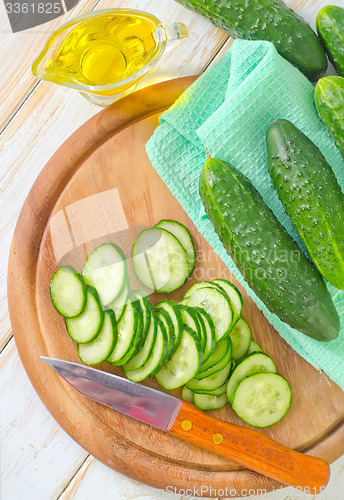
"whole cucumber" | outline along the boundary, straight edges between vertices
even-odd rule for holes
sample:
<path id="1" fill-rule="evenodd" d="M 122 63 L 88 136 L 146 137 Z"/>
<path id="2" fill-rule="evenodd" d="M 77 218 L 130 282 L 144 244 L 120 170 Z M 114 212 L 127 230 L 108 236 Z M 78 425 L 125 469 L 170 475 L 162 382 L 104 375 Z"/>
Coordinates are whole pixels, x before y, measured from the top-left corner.
<path id="1" fill-rule="evenodd" d="M 336 178 L 330 166 L 317 146 L 291 122 L 286 120 L 277 120 L 268 127 L 267 136 L 268 166 L 273 184 L 284 207 L 306 248 L 310 257 L 323 277 L 339 289 L 344 289 L 344 197 Z"/>
<path id="2" fill-rule="evenodd" d="M 281 56 L 286 59 L 312 81 L 317 81 L 325 72 L 327 68 L 327 60 L 325 52 L 319 39 L 316 34 L 303 18 L 287 7 L 282 0 L 177 0 L 182 5 L 206 17 L 216 26 L 227 32 L 231 37 L 249 40 L 263 40 L 272 42 Z"/>
<path id="3" fill-rule="evenodd" d="M 206 160 L 200 176 L 199 190 L 206 211 L 225 249 L 230 256 L 248 284 L 269 310 L 290 326 L 317 340 L 329 341 L 337 337 L 339 330 L 339 319 L 331 297 L 321 276 L 276 218 L 249 180 L 229 163 L 216 159 Z"/>
<path id="4" fill-rule="evenodd" d="M 335 142 L 336 146 L 344 159 L 344 78 L 336 76 L 329 76 L 319 80 L 316 86 L 314 98 L 316 107 L 320 118 Z"/>
<path id="5" fill-rule="evenodd" d="M 337 6 L 328 5 L 319 11 L 316 21 L 316 25 L 319 36 L 332 63 L 339 74 L 344 77 L 344 8 Z"/>

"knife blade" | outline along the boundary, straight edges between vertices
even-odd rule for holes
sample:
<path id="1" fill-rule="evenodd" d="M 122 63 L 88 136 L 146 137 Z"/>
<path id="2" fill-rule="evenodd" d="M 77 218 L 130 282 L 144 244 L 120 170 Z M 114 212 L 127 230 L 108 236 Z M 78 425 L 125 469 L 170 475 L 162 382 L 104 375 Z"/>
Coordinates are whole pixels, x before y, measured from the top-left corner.
<path id="1" fill-rule="evenodd" d="M 329 480 L 330 474 L 330 467 L 324 460 L 293 450 L 254 430 L 217 419 L 199 410 L 193 405 L 171 395 L 143 385 L 135 383 L 121 377 L 85 365 L 49 357 L 41 356 L 43 360 L 71 385 L 84 396 L 195 445 L 243 465 L 248 468 L 287 485 L 316 494 L 324 490 Z"/>

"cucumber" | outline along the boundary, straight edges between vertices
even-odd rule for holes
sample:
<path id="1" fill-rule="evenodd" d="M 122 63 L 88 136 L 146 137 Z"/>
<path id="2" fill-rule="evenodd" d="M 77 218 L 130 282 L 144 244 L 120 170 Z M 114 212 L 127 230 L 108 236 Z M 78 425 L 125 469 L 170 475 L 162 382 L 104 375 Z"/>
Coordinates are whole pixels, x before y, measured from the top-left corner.
<path id="1" fill-rule="evenodd" d="M 174 353 L 178 347 L 181 340 L 182 335 L 183 331 L 183 322 L 179 307 L 174 301 L 170 300 L 165 300 L 155 305 L 155 309 L 158 313 L 162 309 L 166 311 L 169 315 L 172 321 L 174 328 L 173 336 L 175 341 L 171 345 L 169 351 L 169 357 L 171 357 Z"/>
<path id="2" fill-rule="evenodd" d="M 215 389 L 211 390 L 206 390 L 198 389 L 192 392 L 195 394 L 206 394 L 210 395 L 217 396 L 224 394 L 226 394 L 227 384 L 227 379 L 224 384 L 221 386 Z M 227 400 L 227 395 L 226 398 Z"/>
<path id="3" fill-rule="evenodd" d="M 119 297 L 108 305 L 109 309 L 112 309 L 115 314 L 117 323 L 121 319 L 124 313 L 129 295 L 130 288 L 129 287 L 129 279 L 128 281 Z"/>
<path id="4" fill-rule="evenodd" d="M 306 248 L 310 257 L 322 275 L 337 288 L 344 289 L 344 196 L 333 172 L 330 166 L 316 145 L 294 125 L 286 120 L 277 120 L 270 125 L 267 134 L 268 166 L 273 184 L 284 207 Z"/>
<path id="5" fill-rule="evenodd" d="M 251 342 L 248 350 L 246 354 L 246 356 L 252 353 L 257 352 L 263 352 L 263 350 L 261 346 L 256 342 L 251 339 Z"/>
<path id="6" fill-rule="evenodd" d="M 203 411 L 221 409 L 227 403 L 227 399 L 226 394 L 218 395 L 214 395 L 194 393 L 193 397 L 193 401 L 196 406 Z"/>
<path id="7" fill-rule="evenodd" d="M 102 308 L 98 294 L 95 288 L 88 286 L 86 290 L 86 307 L 80 315 L 74 318 L 65 318 L 65 323 L 67 331 L 71 338 L 76 342 L 80 344 L 83 343 L 87 343 L 93 341 L 98 335 L 102 328 L 104 319 L 104 312 Z"/>
<path id="8" fill-rule="evenodd" d="M 132 249 L 132 262 L 137 277 L 146 287 L 154 290 L 159 293 L 168 293 L 173 291 L 182 286 L 188 277 L 188 264 L 186 252 L 177 238 L 168 231 L 155 227 L 144 230 L 140 233 L 135 242 Z"/>
<path id="9" fill-rule="evenodd" d="M 136 308 L 136 302 L 129 301 L 122 319 L 117 323 L 118 337 L 115 347 L 111 354 L 108 358 L 107 361 L 118 366 L 125 362 L 125 357 L 133 345 L 137 345 L 137 329 L 140 333 L 140 326 L 142 330 L 143 325 L 141 323 L 139 313 Z M 141 329 L 140 338 L 141 338 L 142 331 Z"/>
<path id="10" fill-rule="evenodd" d="M 233 313 L 227 296 L 218 289 L 213 287 L 205 287 L 194 290 L 187 296 L 187 305 L 193 307 L 199 307 L 204 309 L 209 314 L 213 321 L 215 329 L 215 341 L 217 342 L 228 335 L 232 325 Z"/>
<path id="11" fill-rule="evenodd" d="M 83 278 L 75 269 L 67 265 L 59 267 L 55 274 L 53 276 L 50 283 L 50 294 L 51 300 L 55 308 L 62 316 L 70 318 L 79 316 L 84 310 L 86 306 L 86 287 Z"/>
<path id="12" fill-rule="evenodd" d="M 326 53 L 340 76 L 344 77 L 344 8 L 338 6 L 328 5 L 319 10 L 316 20 L 316 26 L 318 34 L 324 46 Z"/>
<path id="13" fill-rule="evenodd" d="M 203 363 L 201 368 L 203 371 L 207 370 L 212 367 L 218 363 L 227 355 L 228 351 L 232 352 L 231 351 L 231 343 L 229 338 L 228 337 L 216 343 L 214 351 L 208 359 L 208 360 Z"/>
<path id="14" fill-rule="evenodd" d="M 134 382 L 140 382 L 154 374 L 160 364 L 162 359 L 165 357 L 167 348 L 168 340 L 166 331 L 164 326 L 161 321 L 157 319 L 157 332 L 156 337 L 153 348 L 146 362 L 142 366 L 138 368 L 133 370 L 129 370 L 124 367 L 123 368 L 124 373 L 128 379 Z"/>
<path id="15" fill-rule="evenodd" d="M 166 332 L 167 338 L 167 347 L 165 355 L 161 362 L 161 367 L 163 363 L 165 363 L 169 359 L 171 350 L 173 349 L 175 341 L 174 326 L 171 318 L 167 311 L 163 309 L 161 309 L 161 310 L 157 312 L 157 316 L 158 320 L 162 322 Z"/>
<path id="16" fill-rule="evenodd" d="M 202 319 L 204 324 L 206 338 L 205 347 L 203 351 L 203 359 L 202 366 L 209 358 L 213 352 L 215 348 L 215 327 L 212 319 L 208 313 L 202 308 L 196 308 Z"/>
<path id="17" fill-rule="evenodd" d="M 220 371 L 231 363 L 232 356 L 232 352 L 231 348 L 229 348 L 226 354 L 223 359 L 222 359 L 217 363 L 211 367 L 205 370 L 203 369 L 196 374 L 195 379 L 200 380 L 201 380 L 210 376 L 215 373 L 219 372 Z"/>
<path id="18" fill-rule="evenodd" d="M 164 388 L 169 390 L 178 388 L 190 381 L 196 374 L 202 361 L 202 349 L 198 338 L 192 329 L 184 325 L 183 335 L 179 346 L 172 357 L 160 370 L 155 376 L 156 381 Z"/>
<path id="19" fill-rule="evenodd" d="M 105 360 L 111 353 L 115 345 L 117 338 L 117 329 L 115 315 L 113 311 L 109 310 L 104 313 L 104 320 L 102 328 L 100 332 L 92 342 L 85 344 L 78 344 L 78 354 L 81 361 L 86 364 L 91 365 L 100 363 Z"/>
<path id="20" fill-rule="evenodd" d="M 187 388 L 197 393 L 208 393 L 213 391 L 221 387 L 226 381 L 229 375 L 231 368 L 230 362 L 229 364 L 219 371 L 213 374 L 206 378 L 199 380 L 195 379 L 195 378 L 186 384 Z"/>
<path id="21" fill-rule="evenodd" d="M 203 352 L 207 340 L 203 337 L 203 331 L 200 324 L 198 316 L 193 308 L 189 306 L 185 305 L 178 304 L 183 324 L 187 326 L 192 329 L 199 339 L 201 346 Z"/>
<path id="22" fill-rule="evenodd" d="M 287 381 L 280 375 L 273 373 L 258 373 L 244 379 L 238 386 L 235 392 L 232 405 L 233 409 L 239 417 L 251 426 L 263 428 L 273 425 L 282 419 L 290 407 L 291 401 L 291 390 Z"/>
<path id="23" fill-rule="evenodd" d="M 321 276 L 279 222 L 273 213 L 266 205 L 258 192 L 244 175 L 227 162 L 213 158 L 206 161 L 200 176 L 200 194 L 207 214 L 228 253 L 248 284 L 269 310 L 290 326 L 317 340 L 328 341 L 337 337 L 339 332 L 339 319 L 330 294 Z"/>
<path id="24" fill-rule="evenodd" d="M 166 230 L 173 234 L 179 241 L 183 247 L 186 252 L 187 259 L 188 265 L 188 275 L 190 276 L 194 268 L 196 259 L 196 254 L 195 250 L 191 236 L 189 232 L 185 226 L 178 222 L 173 220 L 164 219 L 155 224 L 155 227 L 161 228 Z"/>
<path id="25" fill-rule="evenodd" d="M 315 104 L 320 118 L 334 141 L 336 146 L 344 159 L 344 78 L 336 76 L 329 76 L 319 80 L 315 89 Z"/>
<path id="26" fill-rule="evenodd" d="M 272 359 L 267 355 L 263 353 L 254 353 L 244 358 L 237 366 L 236 366 L 231 375 L 228 382 L 227 389 L 227 395 L 228 399 L 232 404 L 234 397 L 235 391 L 241 381 L 245 378 L 256 373 L 267 372 L 276 373 L 276 367 Z"/>
<path id="27" fill-rule="evenodd" d="M 96 288 L 98 292 L 101 302 L 105 306 L 115 301 L 121 294 L 127 283 L 127 263 L 126 258 L 122 250 L 116 245 L 112 243 L 106 243 L 96 248 L 88 257 L 83 267 L 82 274 L 84 279 L 87 284 Z"/>
<path id="28" fill-rule="evenodd" d="M 242 296 L 237 287 L 228 280 L 220 279 L 216 279 L 211 282 L 214 284 L 221 286 L 221 288 L 227 295 L 229 299 L 233 313 L 232 327 L 234 326 L 240 317 L 242 312 L 243 306 L 243 301 Z"/>
<path id="29" fill-rule="evenodd" d="M 327 58 L 321 43 L 315 33 L 302 17 L 286 6 L 283 0 L 177 0 L 182 5 L 206 17 L 216 26 L 222 29 L 235 39 L 264 40 L 272 42 L 279 54 L 295 66 L 311 80 L 315 81 L 324 74 L 327 68 Z"/>
<path id="30" fill-rule="evenodd" d="M 194 393 L 185 386 L 184 385 L 182 392 L 182 399 L 192 404 L 193 404 L 194 401 L 193 400 Z"/>
<path id="31" fill-rule="evenodd" d="M 232 346 L 232 356 L 235 361 L 239 360 L 241 358 L 246 355 L 250 346 L 251 342 L 251 330 L 249 326 L 246 321 L 242 318 L 240 318 L 230 333 L 230 335 Z"/>

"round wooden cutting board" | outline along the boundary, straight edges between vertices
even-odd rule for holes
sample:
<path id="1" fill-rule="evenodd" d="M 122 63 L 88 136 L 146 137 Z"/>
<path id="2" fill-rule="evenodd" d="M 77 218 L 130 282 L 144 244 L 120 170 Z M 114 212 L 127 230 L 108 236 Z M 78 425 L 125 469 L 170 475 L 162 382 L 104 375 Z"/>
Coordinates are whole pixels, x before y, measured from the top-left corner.
<path id="1" fill-rule="evenodd" d="M 88 252 L 104 241 L 116 241 L 129 256 L 133 239 L 140 229 L 154 224 L 163 218 L 176 219 L 188 227 L 195 243 L 197 260 L 195 272 L 182 288 L 169 296 L 178 302 L 194 281 L 224 277 L 234 282 L 242 292 L 244 300 L 243 316 L 251 325 L 253 337 L 275 361 L 278 372 L 290 382 L 293 395 L 291 409 L 281 422 L 261 432 L 288 446 L 320 457 L 331 463 L 344 453 L 344 392 L 294 352 L 280 337 L 236 281 L 223 263 L 197 231 L 190 220 L 151 165 L 145 151 L 145 144 L 158 124 L 158 118 L 195 79 L 183 78 L 156 85 L 138 92 L 101 111 L 72 135 L 50 160 L 36 181 L 22 209 L 13 238 L 9 264 L 8 297 L 12 326 L 21 359 L 33 386 L 52 415 L 71 437 L 95 457 L 110 467 L 137 480 L 155 487 L 212 497 L 227 496 L 245 496 L 241 489 L 270 491 L 280 487 L 277 483 L 182 441 L 83 397 L 62 379 L 39 358 L 43 355 L 78 362 L 77 347 L 66 332 L 63 319 L 52 306 L 49 295 L 49 282 L 58 265 L 68 263 L 80 269 Z M 244 425 L 228 404 L 222 410 L 209 412 L 219 418 Z M 121 375 L 122 371 L 103 362 L 98 368 Z M 162 299 L 151 295 L 152 303 Z M 158 388 L 153 380 L 144 382 Z M 140 286 L 133 279 L 132 287 Z M 172 393 L 180 397 L 181 390 Z"/>

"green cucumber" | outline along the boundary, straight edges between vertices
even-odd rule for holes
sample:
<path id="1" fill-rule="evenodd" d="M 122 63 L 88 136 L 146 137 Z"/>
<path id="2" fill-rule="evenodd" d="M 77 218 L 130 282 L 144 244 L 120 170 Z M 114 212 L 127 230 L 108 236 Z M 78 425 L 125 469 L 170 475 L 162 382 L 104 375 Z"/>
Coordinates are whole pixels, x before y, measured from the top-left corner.
<path id="1" fill-rule="evenodd" d="M 50 283 L 50 294 L 51 300 L 56 310 L 62 315 L 67 318 L 71 318 L 79 316 L 84 310 L 86 306 L 86 300 L 87 296 L 86 291 L 86 287 L 83 278 L 75 269 L 67 265 L 59 267 L 55 274 L 53 276 Z"/>
<path id="2" fill-rule="evenodd" d="M 182 5 L 209 19 L 213 24 L 227 32 L 231 37 L 249 40 L 264 40 L 272 42 L 279 54 L 295 66 L 311 80 L 315 81 L 323 75 L 327 68 L 327 58 L 319 38 L 307 23 L 281 0 L 177 0 Z"/>
<path id="3" fill-rule="evenodd" d="M 338 6 L 328 5 L 319 10 L 316 20 L 316 26 L 318 34 L 322 42 L 330 60 L 339 74 L 344 77 L 344 8 Z"/>
<path id="4" fill-rule="evenodd" d="M 320 118 L 334 141 L 336 146 L 344 159 L 344 78 L 336 76 L 329 76 L 319 80 L 316 86 L 314 98 L 316 107 Z"/>
<path id="5" fill-rule="evenodd" d="M 220 409 L 226 405 L 227 401 L 226 394 L 218 395 L 202 394 L 198 393 L 194 393 L 193 397 L 193 401 L 196 406 L 203 411 Z"/>
<path id="6" fill-rule="evenodd" d="M 268 166 L 273 184 L 284 207 L 306 248 L 313 262 L 323 276 L 331 283 L 339 289 L 344 289 L 344 196 L 333 172 L 330 166 L 317 146 L 294 125 L 286 120 L 277 120 L 270 125 L 267 134 Z"/>
<path id="7" fill-rule="evenodd" d="M 240 318 L 230 333 L 230 335 L 232 346 L 232 356 L 235 361 L 237 361 L 247 354 L 251 343 L 251 330 L 247 322 L 242 318 Z"/>
<path id="8" fill-rule="evenodd" d="M 337 337 L 339 332 L 339 319 L 330 294 L 321 276 L 279 222 L 273 213 L 266 205 L 258 192 L 244 175 L 227 162 L 213 158 L 206 161 L 200 176 L 200 194 L 207 214 L 228 253 L 248 284 L 270 311 L 290 326 L 317 340 L 328 341 Z"/>

